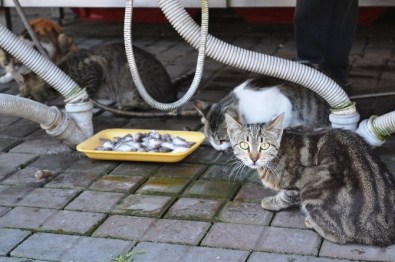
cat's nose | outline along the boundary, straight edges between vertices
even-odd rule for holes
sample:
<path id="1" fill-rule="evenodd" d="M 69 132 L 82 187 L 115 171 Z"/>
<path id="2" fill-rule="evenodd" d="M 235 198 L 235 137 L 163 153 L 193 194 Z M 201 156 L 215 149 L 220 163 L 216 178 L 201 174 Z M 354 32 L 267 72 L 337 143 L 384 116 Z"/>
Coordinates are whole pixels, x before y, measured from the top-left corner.
<path id="1" fill-rule="evenodd" d="M 248 155 L 250 155 L 250 159 L 255 163 L 258 159 L 259 158 L 259 154 L 255 152 L 252 152 Z"/>

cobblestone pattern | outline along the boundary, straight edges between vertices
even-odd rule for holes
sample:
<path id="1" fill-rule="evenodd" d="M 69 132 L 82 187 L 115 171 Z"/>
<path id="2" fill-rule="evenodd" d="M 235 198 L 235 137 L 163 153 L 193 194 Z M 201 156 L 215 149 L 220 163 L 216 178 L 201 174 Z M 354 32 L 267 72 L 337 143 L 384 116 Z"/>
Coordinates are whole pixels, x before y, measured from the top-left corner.
<path id="1" fill-rule="evenodd" d="M 322 239 L 318 234 L 305 228 L 303 215 L 297 208 L 274 213 L 260 208 L 261 198 L 274 193 L 263 188 L 254 173 L 246 170 L 240 174 L 233 174 L 228 162 L 230 155 L 216 151 L 206 142 L 183 161 L 175 164 L 102 161 L 88 159 L 48 135 L 31 121 L 8 116 L 0 116 L 0 261 L 24 261 L 28 259 L 50 261 L 109 261 L 118 255 L 133 251 L 133 261 L 304 261 L 319 262 L 357 260 L 368 261 L 395 261 L 395 245 L 385 248 L 356 245 L 337 245 Z M 359 31 L 351 56 L 350 79 L 354 85 L 347 91 L 352 95 L 389 91 L 393 91 L 395 84 L 394 40 L 379 26 L 371 26 Z M 230 43 L 253 50 L 291 59 L 296 55 L 291 26 L 277 26 L 275 31 L 271 26 L 234 23 L 231 30 L 223 30 L 229 21 L 224 18 L 212 21 L 211 33 Z M 194 71 L 196 52 L 166 25 L 137 25 L 135 29 L 135 44 L 154 54 L 166 67 L 172 79 Z M 227 66 L 208 58 L 201 88 L 194 98 L 216 102 L 235 86 L 250 76 L 248 72 Z M 111 128 L 184 129 L 200 130 L 200 118 L 176 118 L 132 119 L 99 112 L 94 117 L 95 131 Z M 65 26 L 66 30 L 81 48 L 117 40 L 122 42 L 122 25 L 101 24 L 101 31 L 93 34 L 92 23 L 79 21 Z M 358 100 L 357 105 L 362 117 L 384 113 L 394 109 L 392 96 Z M 376 150 L 395 174 L 394 140 L 392 136 L 385 145 Z M 33 176 L 38 169 L 50 169 L 54 175 L 40 181 Z M 17 94 L 15 83 L 0 86 L 2 93 Z M 38 11 L 31 10 L 29 14 L 35 18 Z M 186 92 L 185 88 L 180 90 L 180 95 Z"/>

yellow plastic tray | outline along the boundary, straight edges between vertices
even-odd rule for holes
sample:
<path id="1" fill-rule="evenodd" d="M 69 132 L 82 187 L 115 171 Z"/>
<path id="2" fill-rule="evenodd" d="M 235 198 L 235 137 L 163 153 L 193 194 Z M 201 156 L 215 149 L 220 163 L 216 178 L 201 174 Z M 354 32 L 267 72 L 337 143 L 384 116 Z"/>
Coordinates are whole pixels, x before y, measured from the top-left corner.
<path id="1" fill-rule="evenodd" d="M 169 134 L 173 136 L 178 136 L 190 142 L 196 142 L 193 146 L 187 150 L 182 152 L 170 153 L 134 152 L 101 151 L 94 149 L 101 145 L 99 138 L 103 138 L 112 140 L 114 137 L 118 136 L 122 137 L 128 134 L 134 134 L 139 132 L 144 133 L 148 133 L 151 129 L 107 129 L 97 133 L 81 143 L 77 146 L 77 150 L 84 153 L 88 157 L 93 159 L 106 160 L 134 161 L 157 162 L 178 162 L 182 160 L 198 148 L 205 138 L 204 134 L 200 132 L 190 131 L 157 130 L 156 131 L 161 134 Z"/>

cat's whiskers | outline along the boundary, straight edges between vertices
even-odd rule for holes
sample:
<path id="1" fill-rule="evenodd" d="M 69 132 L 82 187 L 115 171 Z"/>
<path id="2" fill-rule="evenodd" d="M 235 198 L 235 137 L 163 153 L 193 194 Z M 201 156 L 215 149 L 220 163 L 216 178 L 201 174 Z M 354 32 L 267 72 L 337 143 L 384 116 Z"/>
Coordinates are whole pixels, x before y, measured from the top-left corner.
<path id="1" fill-rule="evenodd" d="M 238 173 L 240 173 L 244 167 L 243 163 L 240 161 L 235 157 L 234 158 L 232 162 L 229 167 L 232 167 L 228 178 L 228 181 L 229 183 L 231 178 L 235 173 L 234 177 L 234 181 L 232 182 L 235 182 L 238 175 Z"/>

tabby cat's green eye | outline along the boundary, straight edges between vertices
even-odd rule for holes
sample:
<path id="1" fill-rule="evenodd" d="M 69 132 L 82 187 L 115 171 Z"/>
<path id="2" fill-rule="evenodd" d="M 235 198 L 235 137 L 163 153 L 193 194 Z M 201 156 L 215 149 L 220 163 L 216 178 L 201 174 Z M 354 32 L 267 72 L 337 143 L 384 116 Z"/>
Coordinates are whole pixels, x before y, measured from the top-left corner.
<path id="1" fill-rule="evenodd" d="M 262 150 L 267 150 L 270 146 L 270 144 L 266 142 L 265 142 L 261 144 L 260 147 Z"/>
<path id="2" fill-rule="evenodd" d="M 246 142 L 240 142 L 239 146 L 240 146 L 241 149 L 246 150 L 249 148 L 249 144 Z"/>

